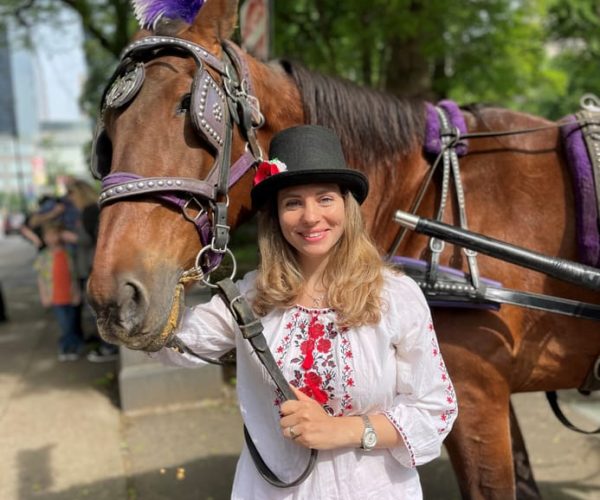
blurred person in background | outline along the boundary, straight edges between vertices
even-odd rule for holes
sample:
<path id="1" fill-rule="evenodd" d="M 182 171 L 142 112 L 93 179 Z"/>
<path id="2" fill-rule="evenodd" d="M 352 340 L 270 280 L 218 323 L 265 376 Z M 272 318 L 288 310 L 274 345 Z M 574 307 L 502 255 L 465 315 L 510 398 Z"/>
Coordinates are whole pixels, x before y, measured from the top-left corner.
<path id="1" fill-rule="evenodd" d="M 77 210 L 78 218 L 75 224 L 75 230 L 64 230 L 62 239 L 72 244 L 74 249 L 75 267 L 82 297 L 82 304 L 79 308 L 79 320 L 82 325 L 82 312 L 89 312 L 91 317 L 91 308 L 82 306 L 87 303 L 86 299 L 86 287 L 88 278 L 91 272 L 94 256 L 97 238 L 99 218 L 98 193 L 90 183 L 79 179 L 73 179 L 67 186 L 67 197 Z M 105 342 L 96 333 L 92 337 L 99 342 L 99 346 L 88 353 L 87 360 L 94 362 L 112 361 L 118 358 L 118 348 Z M 93 322 L 95 329 L 95 318 L 92 316 Z"/>
<path id="2" fill-rule="evenodd" d="M 58 361 L 73 361 L 79 359 L 83 345 L 81 327 L 77 320 L 77 308 L 81 301 L 80 287 L 77 278 L 73 259 L 61 237 L 64 227 L 60 222 L 55 220 L 42 224 L 42 238 L 46 247 L 40 251 L 34 263 L 34 267 L 38 274 L 38 283 L 41 303 L 45 307 L 51 307 L 59 325 L 60 331 L 60 336 L 58 344 Z"/>
<path id="3" fill-rule="evenodd" d="M 44 194 L 37 200 L 37 210 L 26 215 L 24 222 L 19 229 L 20 234 L 37 248 L 38 252 L 45 247 L 42 237 L 42 224 L 58 218 L 63 211 L 63 207 L 59 207 L 59 200 L 55 195 Z"/>

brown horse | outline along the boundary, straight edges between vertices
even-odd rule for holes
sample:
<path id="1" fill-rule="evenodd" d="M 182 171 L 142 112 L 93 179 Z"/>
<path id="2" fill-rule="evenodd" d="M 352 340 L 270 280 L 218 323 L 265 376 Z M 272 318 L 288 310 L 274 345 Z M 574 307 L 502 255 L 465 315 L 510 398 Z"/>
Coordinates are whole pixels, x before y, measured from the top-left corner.
<path id="1" fill-rule="evenodd" d="M 456 387 L 461 415 L 446 443 L 464 498 L 507 499 L 515 496 L 509 420 L 510 393 L 578 388 L 600 352 L 599 323 L 505 305 L 499 311 L 481 310 L 434 309 L 433 314 L 446 363 Z M 399 228 L 392 220 L 396 209 L 408 210 L 430 167 L 423 154 L 425 103 L 405 101 L 285 64 L 263 64 L 245 55 L 248 72 L 265 121 L 256 136 L 264 152 L 274 132 L 298 123 L 318 123 L 334 128 L 341 137 L 350 164 L 368 175 L 372 189 L 363 209 L 367 225 L 383 253 L 388 251 Z M 183 271 L 191 267 L 200 248 L 195 227 L 169 204 L 148 194 L 103 205 L 97 250 L 89 291 L 102 336 L 142 349 L 163 332 L 173 304 L 174 290 Z M 468 155 L 461 160 L 470 229 L 550 255 L 576 260 L 575 210 L 572 183 L 565 166 L 557 128 L 551 128 L 531 134 L 471 140 Z M 111 144 L 110 172 L 125 172 L 145 177 L 205 179 L 215 160 L 215 146 L 196 132 L 188 109 L 190 88 L 198 65 L 188 53 L 157 51 L 145 61 L 145 76 L 140 91 L 128 104 L 105 111 L 106 140 Z M 168 34 L 202 46 L 219 60 L 223 57 L 222 42 L 230 36 L 236 21 L 236 0 L 210 0 L 190 26 L 171 22 Z M 478 257 L 481 274 L 511 288 L 599 303 L 599 295 L 487 257 Z M 494 131 L 552 125 L 544 119 L 499 108 L 463 112 L 469 131 Z M 253 174 L 250 170 L 230 189 L 228 223 L 234 228 L 252 216 L 249 193 Z M 411 233 L 400 247 L 399 254 L 420 259 L 426 252 L 427 238 Z M 438 203 L 440 180 L 436 176 L 419 209 L 420 216 L 433 217 Z M 242 157 L 247 143 L 238 125 L 233 132 L 232 159 Z M 467 267 L 449 247 L 442 256 L 441 264 Z M 457 207 L 453 201 L 446 209 L 445 222 L 457 224 Z M 223 75 L 209 68 L 213 79 L 220 84 Z M 139 39 L 153 34 L 141 31 Z"/>

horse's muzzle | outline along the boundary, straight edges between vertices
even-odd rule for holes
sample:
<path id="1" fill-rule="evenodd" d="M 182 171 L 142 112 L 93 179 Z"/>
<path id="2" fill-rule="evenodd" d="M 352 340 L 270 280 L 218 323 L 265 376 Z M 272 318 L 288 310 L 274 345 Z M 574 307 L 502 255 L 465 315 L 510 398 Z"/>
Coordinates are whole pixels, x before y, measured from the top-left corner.
<path id="1" fill-rule="evenodd" d="M 90 304 L 97 314 L 97 320 L 98 332 L 103 339 L 110 343 L 123 345 L 131 349 L 150 351 L 158 351 L 172 336 L 172 328 L 167 329 L 165 325 L 169 317 L 168 310 L 163 315 L 158 311 L 161 307 L 156 305 L 150 308 L 150 295 L 145 286 L 135 279 L 129 277 L 116 280 L 113 284 L 112 293 L 106 293 L 105 289 L 92 279 L 89 284 L 89 292 Z M 181 310 L 180 304 L 177 304 L 177 311 Z"/>

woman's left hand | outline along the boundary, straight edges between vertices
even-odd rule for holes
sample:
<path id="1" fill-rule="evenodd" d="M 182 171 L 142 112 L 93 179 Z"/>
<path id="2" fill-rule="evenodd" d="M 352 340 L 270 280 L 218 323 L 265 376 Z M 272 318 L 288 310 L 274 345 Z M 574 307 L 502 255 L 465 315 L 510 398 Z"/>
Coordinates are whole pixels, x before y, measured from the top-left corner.
<path id="1" fill-rule="evenodd" d="M 284 437 L 288 438 L 305 447 L 320 450 L 332 449 L 351 445 L 351 429 L 346 428 L 345 419 L 329 416 L 320 404 L 296 388 L 291 386 L 298 400 L 287 400 L 281 406 L 282 417 L 280 423 Z"/>

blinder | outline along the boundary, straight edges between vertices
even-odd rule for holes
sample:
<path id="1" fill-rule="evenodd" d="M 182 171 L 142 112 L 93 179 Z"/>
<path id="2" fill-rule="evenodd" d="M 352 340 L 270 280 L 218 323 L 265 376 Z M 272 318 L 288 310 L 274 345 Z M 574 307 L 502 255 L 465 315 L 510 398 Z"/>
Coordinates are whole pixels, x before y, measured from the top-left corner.
<path id="1" fill-rule="evenodd" d="M 263 157 L 254 131 L 264 123 L 258 101 L 253 95 L 248 71 L 238 49 L 228 42 L 223 46 L 225 59 L 219 59 L 197 44 L 177 38 L 152 36 L 135 41 L 123 50 L 120 63 L 110 80 L 102 99 L 101 114 L 94 136 L 90 169 L 93 176 L 104 183 L 99 202 L 101 207 L 108 203 L 140 195 L 152 195 L 163 201 L 178 205 L 187 219 L 185 209 L 191 200 L 200 200 L 204 212 L 202 217 L 192 220 L 197 228 L 203 247 L 210 246 L 211 251 L 207 253 L 205 267 L 213 271 L 228 248 L 229 229 L 227 225 L 227 193 L 230 187 Z M 117 109 L 129 104 L 141 89 L 145 75 L 145 63 L 162 55 L 165 51 L 192 56 L 197 66 L 191 89 L 190 118 L 196 132 L 215 153 L 215 161 L 205 180 L 174 177 L 147 178 L 123 172 L 111 172 L 112 146 L 103 122 L 104 114 L 108 108 Z M 233 122 L 240 126 L 242 134 L 249 142 L 246 151 L 230 169 Z M 207 218 L 209 211 L 212 215 L 212 227 L 209 232 L 206 228 L 211 226 Z M 222 78 L 222 85 L 214 78 L 213 72 Z"/>

